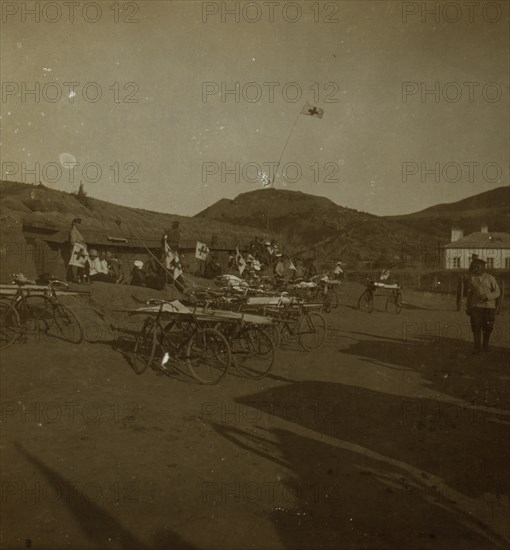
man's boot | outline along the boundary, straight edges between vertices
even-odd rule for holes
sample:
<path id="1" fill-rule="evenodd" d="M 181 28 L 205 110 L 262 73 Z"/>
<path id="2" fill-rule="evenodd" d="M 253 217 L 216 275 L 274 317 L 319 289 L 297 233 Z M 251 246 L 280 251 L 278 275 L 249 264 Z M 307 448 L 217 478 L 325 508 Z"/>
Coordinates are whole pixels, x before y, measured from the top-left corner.
<path id="1" fill-rule="evenodd" d="M 473 333 L 474 341 L 474 354 L 479 354 L 481 351 L 481 330 L 478 330 Z"/>
<path id="2" fill-rule="evenodd" d="M 489 350 L 489 343 L 490 339 L 491 331 L 484 331 L 483 334 L 483 350 L 484 352 L 488 352 Z"/>

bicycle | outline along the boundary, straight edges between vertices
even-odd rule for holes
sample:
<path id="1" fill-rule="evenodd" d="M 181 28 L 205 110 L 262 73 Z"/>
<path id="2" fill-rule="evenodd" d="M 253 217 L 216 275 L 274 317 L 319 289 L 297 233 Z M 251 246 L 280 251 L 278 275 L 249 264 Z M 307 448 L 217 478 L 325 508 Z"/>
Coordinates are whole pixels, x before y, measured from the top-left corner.
<path id="1" fill-rule="evenodd" d="M 80 321 L 72 309 L 60 302 L 57 293 L 57 289 L 68 289 L 69 285 L 53 278 L 43 290 L 43 295 L 32 294 L 32 289 L 25 287 L 23 282 L 15 280 L 12 282 L 19 287 L 12 299 L 8 302 L 2 301 L 0 329 L 1 333 L 2 349 L 13 342 L 21 335 L 47 333 L 52 326 L 56 326 L 60 334 L 65 340 L 75 344 L 80 344 L 83 340 L 83 331 Z"/>
<path id="2" fill-rule="evenodd" d="M 317 305 L 295 302 L 282 307 L 267 309 L 267 313 L 273 316 L 275 320 L 275 328 L 273 333 L 273 337 L 276 346 L 292 341 L 296 339 L 305 351 L 316 351 L 324 344 L 327 332 L 327 327 L 326 320 L 322 314 L 316 311 L 309 311 Z"/>
<path id="3" fill-rule="evenodd" d="M 396 314 L 400 314 L 402 307 L 402 294 L 400 289 L 393 289 L 391 293 L 388 297 L 386 303 L 386 312 L 390 311 L 390 308 L 393 308 Z"/>
<path id="4" fill-rule="evenodd" d="M 195 312 L 197 304 L 202 306 L 201 311 L 207 319 L 208 312 L 215 317 L 220 311 L 236 313 L 239 318 L 225 318 L 220 321 L 205 321 L 202 323 L 215 329 L 222 333 L 228 341 L 231 351 L 233 364 L 239 374 L 245 377 L 259 379 L 268 374 L 273 367 L 275 351 L 275 346 L 267 327 L 272 325 L 268 319 L 256 318 L 245 311 L 249 302 L 248 291 L 242 296 L 230 298 L 216 294 L 203 295 L 199 304 L 195 303 Z"/>
<path id="5" fill-rule="evenodd" d="M 268 341 L 272 342 L 275 349 L 285 342 L 297 339 L 302 348 L 306 351 L 313 351 L 319 349 L 325 341 L 327 329 L 325 317 L 317 311 L 309 311 L 314 308 L 321 308 L 322 304 L 304 303 L 302 298 L 289 296 L 282 292 L 270 295 L 253 297 L 246 295 L 237 299 L 233 303 L 220 298 L 209 300 L 204 303 L 206 308 L 212 305 L 216 308 L 231 310 L 240 313 L 256 313 L 272 317 L 274 323 L 262 325 L 256 329 L 243 329 L 246 333 L 251 330 L 250 339 L 262 340 L 267 343 L 262 346 L 268 350 L 265 354 L 268 364 L 272 363 L 268 359 L 271 354 Z M 244 344 L 244 349 L 241 353 L 245 356 L 249 355 L 254 359 L 257 354 L 254 350 L 259 348 L 250 343 L 251 351 L 247 353 L 248 344 Z M 264 376 L 264 367 L 259 367 L 260 371 L 256 371 L 249 377 L 257 377 L 255 373 L 261 372 L 259 377 Z M 236 356 L 235 349 L 233 349 L 233 362 L 236 367 Z M 265 334 L 267 339 L 262 336 L 253 336 L 255 330 L 260 334 Z M 269 364 L 266 373 L 270 370 Z M 219 328 L 216 323 L 214 328 Z"/>
<path id="6" fill-rule="evenodd" d="M 270 335 L 265 328 L 256 324 L 241 322 L 227 322 L 217 323 L 215 328 L 223 334 L 227 340 L 231 349 L 233 365 L 240 374 L 245 377 L 255 379 L 260 379 L 267 375 L 271 370 L 274 364 L 275 350 L 275 345 Z"/>
<path id="7" fill-rule="evenodd" d="M 366 287 L 364 291 L 361 295 L 358 300 L 358 304 L 357 306 L 359 310 L 363 309 L 370 313 L 373 311 L 374 296 L 375 290 L 375 286 L 374 282 L 370 281 L 366 281 Z"/>
<path id="8" fill-rule="evenodd" d="M 20 327 L 20 319 L 17 311 L 10 302 L 2 299 L 0 302 L 0 350 L 4 349 L 13 343 L 19 335 Z"/>
<path id="9" fill-rule="evenodd" d="M 149 317 L 145 320 L 140 334 L 135 343 L 132 365 L 137 374 L 142 374 L 149 366 L 167 370 L 166 364 L 172 359 L 178 362 L 185 362 L 193 378 L 203 384 L 216 384 L 226 375 L 231 363 L 231 351 L 227 340 L 218 330 L 208 327 L 200 327 L 196 317 L 193 313 L 189 314 L 173 313 L 182 317 L 173 319 L 165 324 L 163 320 L 163 306 L 171 303 L 163 300 L 149 300 L 149 304 L 160 305 L 155 317 Z"/>
<path id="10" fill-rule="evenodd" d="M 323 309 L 326 313 L 330 313 L 332 309 L 336 309 L 339 304 L 338 297 L 335 289 L 333 285 L 328 281 L 319 281 L 314 293 L 312 293 L 312 299 L 317 299 L 323 304 Z"/>
<path id="11" fill-rule="evenodd" d="M 378 287 L 387 290 L 391 290 L 391 292 L 388 296 L 386 302 L 385 309 L 388 313 L 392 308 L 396 314 L 400 314 L 402 307 L 402 295 L 401 288 L 396 284 L 384 286 L 384 283 L 377 283 L 373 281 L 367 280 L 365 290 L 358 299 L 358 309 L 365 310 L 369 313 L 373 312 L 374 299 L 375 293 Z"/>

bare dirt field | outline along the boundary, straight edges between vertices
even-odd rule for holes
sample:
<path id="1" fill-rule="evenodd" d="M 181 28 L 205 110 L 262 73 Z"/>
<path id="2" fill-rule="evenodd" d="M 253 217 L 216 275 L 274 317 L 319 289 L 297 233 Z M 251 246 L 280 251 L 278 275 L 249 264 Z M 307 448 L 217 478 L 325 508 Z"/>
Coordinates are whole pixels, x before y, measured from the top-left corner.
<path id="1" fill-rule="evenodd" d="M 339 307 L 327 316 L 330 330 L 325 346 L 311 354 L 294 347 L 278 353 L 274 370 L 264 380 L 249 380 L 230 374 L 217 386 L 201 386 L 182 374 L 167 377 L 151 370 L 140 376 L 133 372 L 123 352 L 129 348 L 136 326 L 111 310 L 122 307 L 122 296 L 133 289 L 96 284 L 93 301 L 77 307 L 89 340 L 77 346 L 51 338 L 14 344 L 1 354 L 1 548 L 222 549 L 398 549 L 507 548 L 510 543 L 509 467 L 510 385 L 509 355 L 510 339 L 508 302 L 498 318 L 491 352 L 472 357 L 468 316 L 455 310 L 454 297 L 404 291 L 404 308 L 400 315 L 384 312 L 385 298 L 376 298 L 373 314 L 356 310 L 361 284 L 345 284 Z"/>

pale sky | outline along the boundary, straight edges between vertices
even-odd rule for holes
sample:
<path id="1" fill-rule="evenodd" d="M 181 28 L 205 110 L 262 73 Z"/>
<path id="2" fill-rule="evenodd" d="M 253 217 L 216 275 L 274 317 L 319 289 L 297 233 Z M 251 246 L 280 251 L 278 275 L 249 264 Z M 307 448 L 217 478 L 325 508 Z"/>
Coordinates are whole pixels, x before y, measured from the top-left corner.
<path id="1" fill-rule="evenodd" d="M 275 2 L 272 23 L 267 2 L 253 2 L 249 12 L 243 2 L 158 1 L 119 2 L 125 9 L 116 13 L 114 2 L 100 1 L 100 16 L 90 2 L 78 2 L 72 23 L 64 2 L 61 15 L 45 2 L 26 2 L 40 13 L 38 23 L 15 2 L 3 2 L 1 32 L 1 80 L 2 178 L 33 183 L 36 176 L 21 171 L 38 169 L 40 181 L 52 188 L 74 192 L 81 178 L 90 196 L 126 205 L 191 216 L 221 198 L 261 188 L 263 184 L 244 180 L 255 175 L 255 166 L 277 162 L 290 131 L 297 119 L 281 164 L 297 163 L 303 173 L 295 184 L 277 176 L 274 186 L 325 196 L 340 205 L 380 215 L 399 214 L 420 210 L 437 203 L 453 201 L 509 183 L 509 2 L 495 2 L 482 14 L 483 1 L 469 13 L 464 2 L 453 2 L 462 9 L 457 22 L 454 11 L 432 16 L 420 12 L 422 2 L 375 1 L 321 2 Z M 298 114 L 307 101 L 324 110 L 323 119 Z M 232 89 L 239 82 L 241 96 L 221 96 L 221 86 Z M 422 86 L 432 88 L 439 84 L 439 101 L 431 94 L 420 98 Z M 439 182 L 422 171 L 422 162 L 431 170 L 439 162 Z M 83 174 L 85 163 L 97 163 L 103 173 L 96 184 L 94 164 Z M 240 174 L 223 173 L 226 183 L 221 182 L 222 168 L 233 168 L 239 162 Z M 69 170 L 61 164 L 76 158 L 73 184 Z M 221 10 L 239 10 L 239 22 Z M 38 87 L 37 97 L 20 93 Z M 74 97 L 69 98 L 70 82 L 76 82 Z M 210 96 L 203 97 L 204 83 L 209 83 Z M 274 97 L 270 98 L 268 82 L 274 82 Z M 291 101 L 298 90 L 303 94 L 298 102 Z M 407 181 L 403 181 L 403 163 L 407 163 Z M 402 95 L 403 84 L 409 92 L 404 103 Z M 258 16 L 261 20 L 250 23 L 243 19 Z M 102 99 L 91 102 L 99 88 Z M 122 102 L 128 95 L 138 103 Z M 50 103 L 59 91 L 63 97 Z M 203 176 L 206 169 L 217 174 Z"/>

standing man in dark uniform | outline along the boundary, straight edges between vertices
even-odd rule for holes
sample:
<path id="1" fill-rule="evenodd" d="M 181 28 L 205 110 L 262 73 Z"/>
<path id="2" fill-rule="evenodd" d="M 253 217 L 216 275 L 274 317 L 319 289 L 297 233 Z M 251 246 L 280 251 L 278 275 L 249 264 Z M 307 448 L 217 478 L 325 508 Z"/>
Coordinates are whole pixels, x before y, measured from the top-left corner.
<path id="1" fill-rule="evenodd" d="M 175 252 L 179 252 L 180 240 L 180 228 L 179 230 L 180 222 L 176 221 L 172 223 L 172 228 L 167 231 L 167 242 L 171 249 Z"/>
<path id="2" fill-rule="evenodd" d="M 473 268 L 479 258 L 478 254 L 474 253 L 473 253 L 471 257 L 471 260 L 469 268 L 469 273 L 472 273 Z"/>
<path id="3" fill-rule="evenodd" d="M 83 279 L 84 273 L 84 269 L 73 265 L 69 265 L 69 262 L 72 256 L 74 250 L 74 246 L 76 243 L 85 244 L 84 238 L 78 228 L 78 224 L 82 222 L 80 218 L 74 218 L 71 223 L 71 228 L 69 234 L 69 259 L 66 258 L 66 263 L 68 264 L 67 273 L 67 280 L 81 283 Z"/>

